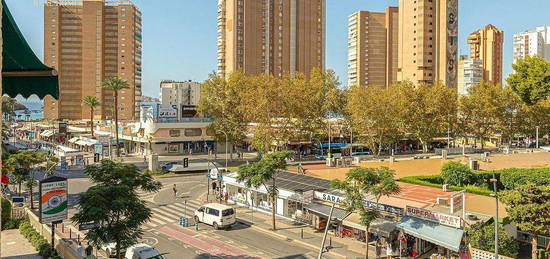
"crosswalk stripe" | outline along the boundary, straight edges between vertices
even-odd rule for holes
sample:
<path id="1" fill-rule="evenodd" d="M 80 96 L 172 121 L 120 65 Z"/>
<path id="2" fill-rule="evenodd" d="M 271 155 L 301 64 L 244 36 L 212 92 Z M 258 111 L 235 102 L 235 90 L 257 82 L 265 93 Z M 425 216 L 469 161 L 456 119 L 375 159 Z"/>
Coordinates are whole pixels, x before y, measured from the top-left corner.
<path id="1" fill-rule="evenodd" d="M 186 210 L 192 209 L 190 210 L 195 210 L 200 207 L 200 205 L 188 204 L 187 205 L 183 204 L 175 203 L 176 204 L 172 204 L 167 207 L 171 207 L 169 206 L 177 207 L 183 209 L 188 209 Z"/>
<path id="2" fill-rule="evenodd" d="M 159 213 L 161 217 L 167 217 L 171 219 L 172 221 L 176 221 L 179 220 L 180 216 L 185 213 L 182 212 L 171 210 L 167 208 L 158 208 L 157 213 Z"/>
<path id="3" fill-rule="evenodd" d="M 150 222 L 152 224 L 158 225 L 162 225 L 167 224 L 162 221 L 154 217 L 150 217 L 152 218 L 150 220 L 155 222 L 156 223 Z"/>
<path id="4" fill-rule="evenodd" d="M 174 211 L 180 213 L 184 213 L 195 210 L 194 209 L 194 208 L 187 206 L 186 208 L 178 206 L 170 205 L 164 208 L 171 210 L 169 211 Z"/>
<path id="5" fill-rule="evenodd" d="M 165 211 L 164 213 L 158 208 L 153 208 L 152 210 L 154 211 L 153 215 L 155 218 L 159 218 L 165 221 L 171 222 L 176 220 L 176 218 L 174 218 L 166 217 L 169 215 L 165 215 Z"/>

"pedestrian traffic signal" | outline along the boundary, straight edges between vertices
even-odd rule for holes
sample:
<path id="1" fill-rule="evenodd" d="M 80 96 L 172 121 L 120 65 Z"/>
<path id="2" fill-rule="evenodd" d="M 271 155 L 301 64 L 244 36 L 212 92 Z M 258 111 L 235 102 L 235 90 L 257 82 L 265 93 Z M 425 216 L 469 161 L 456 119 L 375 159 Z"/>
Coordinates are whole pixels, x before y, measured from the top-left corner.
<path id="1" fill-rule="evenodd" d="M 188 158 L 184 158 L 183 160 L 183 164 L 184 168 L 187 168 L 189 164 L 189 159 Z"/>
<path id="2" fill-rule="evenodd" d="M 212 189 L 215 190 L 216 190 L 216 185 L 217 187 L 216 182 L 212 182 Z"/>

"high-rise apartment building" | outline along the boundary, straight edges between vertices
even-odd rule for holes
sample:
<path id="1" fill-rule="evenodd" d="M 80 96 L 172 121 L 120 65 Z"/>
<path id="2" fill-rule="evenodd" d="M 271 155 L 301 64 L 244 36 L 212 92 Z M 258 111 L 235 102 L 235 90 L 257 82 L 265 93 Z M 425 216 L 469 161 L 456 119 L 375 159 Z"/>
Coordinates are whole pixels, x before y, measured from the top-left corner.
<path id="1" fill-rule="evenodd" d="M 466 57 L 462 57 L 458 64 L 458 88 L 457 90 L 459 95 L 468 95 L 468 89 L 475 85 L 480 83 L 483 79 L 484 74 L 483 61 L 479 59 L 467 59 Z"/>
<path id="2" fill-rule="evenodd" d="M 358 85 L 363 86 L 389 86 L 397 79 L 398 45 L 398 8 L 394 7 L 388 7 L 385 13 L 379 12 L 359 11 L 349 16 L 348 23 L 348 86 Z"/>
<path id="3" fill-rule="evenodd" d="M 73 120 L 88 119 L 90 115 L 89 108 L 81 105 L 82 99 L 87 96 L 97 96 L 101 103 L 94 111 L 94 119 L 114 119 L 114 96 L 112 91 L 102 88 L 101 82 L 105 79 L 111 77 L 119 77 L 127 81 L 129 88 L 119 91 L 118 99 L 119 119 L 124 120 L 131 120 L 139 116 L 139 105 L 141 98 L 141 55 L 142 43 L 141 12 L 130 0 L 48 0 L 45 5 L 44 12 L 44 47 L 45 63 L 49 66 L 55 67 L 59 73 L 60 99 L 56 100 L 49 98 L 45 99 L 44 109 L 45 119 L 68 119 Z"/>
<path id="4" fill-rule="evenodd" d="M 482 61 L 483 69 L 483 80 L 494 84 L 498 84 L 502 83 L 503 46 L 504 34 L 505 33 L 494 26 L 490 24 L 479 30 L 474 32 L 468 36 L 467 41 L 470 46 L 470 59 L 478 59 Z"/>
<path id="5" fill-rule="evenodd" d="M 458 47 L 458 0 L 399 0 L 399 9 L 398 66 L 397 78 L 400 81 L 409 80 L 415 83 L 426 83 L 430 84 L 439 83 L 444 83 L 447 87 L 456 88 L 457 84 L 457 67 L 458 59 L 457 55 Z"/>
<path id="6" fill-rule="evenodd" d="M 196 108 L 199 102 L 201 94 L 201 83 L 190 81 L 179 81 L 165 80 L 160 83 L 160 92 L 161 106 L 166 107 L 171 106 L 177 108 L 181 116 L 188 116 L 191 114 L 196 114 Z"/>
<path id="7" fill-rule="evenodd" d="M 219 0 L 218 5 L 218 74 L 224 77 L 237 70 L 242 70 L 248 74 L 255 74 L 268 73 L 277 76 L 281 76 L 287 73 L 293 75 L 297 72 L 307 74 L 314 68 L 324 68 L 325 37 L 325 0 Z"/>
<path id="8" fill-rule="evenodd" d="M 542 26 L 532 30 L 525 31 L 514 35 L 514 42 L 513 46 L 514 50 L 514 63 L 519 59 L 525 58 L 527 56 L 538 56 L 550 61 L 550 26 Z"/>

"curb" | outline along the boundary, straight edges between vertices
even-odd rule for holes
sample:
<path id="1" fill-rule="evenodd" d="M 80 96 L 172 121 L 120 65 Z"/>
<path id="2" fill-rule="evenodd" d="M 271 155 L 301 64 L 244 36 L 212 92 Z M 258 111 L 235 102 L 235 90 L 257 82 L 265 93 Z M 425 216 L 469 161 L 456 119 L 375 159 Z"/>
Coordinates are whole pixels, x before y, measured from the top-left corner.
<path id="1" fill-rule="evenodd" d="M 290 241 L 295 242 L 303 246 L 306 246 L 313 249 L 318 252 L 319 248 L 319 247 L 300 240 L 292 238 L 290 238 L 285 235 L 277 233 L 273 231 L 262 228 L 251 224 L 246 221 L 240 220 L 242 219 L 237 219 L 237 221 L 252 228 L 268 234 L 271 235 L 278 237 L 278 238 Z M 329 251 L 322 254 L 326 254 L 342 258 L 348 258 L 344 255 L 338 254 L 339 253 L 331 252 Z"/>

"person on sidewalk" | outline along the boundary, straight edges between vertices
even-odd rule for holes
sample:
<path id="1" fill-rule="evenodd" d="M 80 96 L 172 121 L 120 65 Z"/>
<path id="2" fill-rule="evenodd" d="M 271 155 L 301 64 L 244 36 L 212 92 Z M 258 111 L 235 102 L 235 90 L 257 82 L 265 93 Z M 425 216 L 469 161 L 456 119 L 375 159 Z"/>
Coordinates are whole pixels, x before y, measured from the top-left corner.
<path id="1" fill-rule="evenodd" d="M 385 258 L 390 259 L 392 258 L 393 251 L 392 247 L 391 242 L 387 242 L 386 251 L 386 255 L 387 257 Z"/>
<path id="2" fill-rule="evenodd" d="M 172 190 L 173 190 L 173 194 L 174 198 L 177 198 L 177 191 L 176 184 L 174 184 Z"/>
<path id="3" fill-rule="evenodd" d="M 376 242 L 376 259 L 380 259 L 381 258 L 382 250 L 382 242 L 378 239 Z"/>

